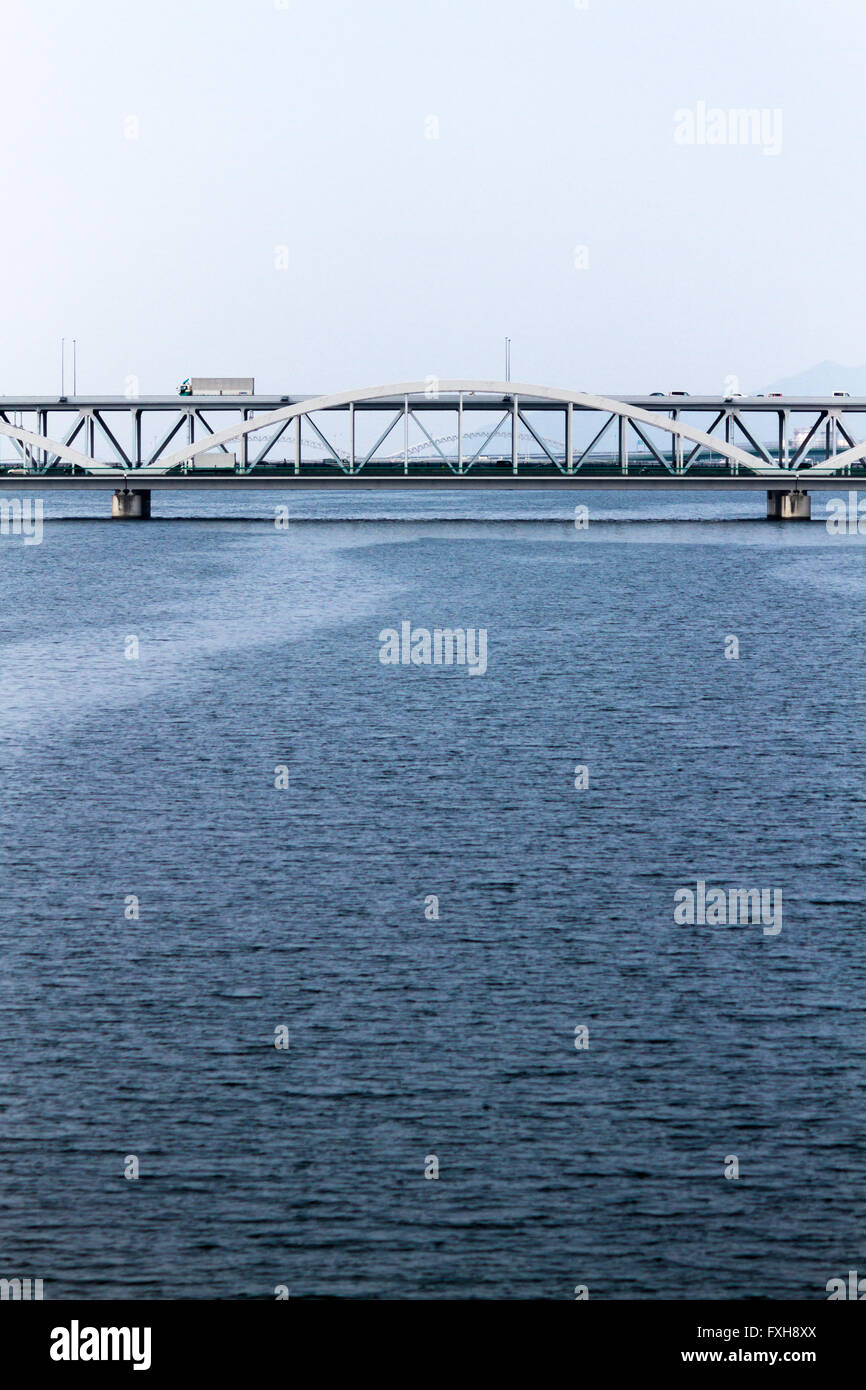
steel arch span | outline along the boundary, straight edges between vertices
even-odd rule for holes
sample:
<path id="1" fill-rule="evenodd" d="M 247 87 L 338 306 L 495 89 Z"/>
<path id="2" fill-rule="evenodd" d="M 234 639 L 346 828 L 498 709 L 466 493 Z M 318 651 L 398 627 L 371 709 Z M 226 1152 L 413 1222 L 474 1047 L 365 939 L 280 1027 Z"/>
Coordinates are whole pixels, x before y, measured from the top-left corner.
<path id="1" fill-rule="evenodd" d="M 256 416 L 254 420 L 210 434 L 204 441 L 178 450 L 159 461 L 160 471 L 172 469 L 220 446 L 243 438 L 257 429 L 280 425 L 321 412 L 345 410 L 379 401 L 392 403 L 403 400 L 402 415 L 410 416 L 413 397 L 446 411 L 458 411 L 458 442 L 462 434 L 462 412 L 479 406 L 478 396 L 497 400 L 512 421 L 512 462 L 516 468 L 516 436 L 518 423 L 523 423 L 549 457 L 556 463 L 521 411 L 521 400 L 526 410 L 536 401 L 562 406 L 567 418 L 565 472 L 570 472 L 568 453 L 573 410 L 607 414 L 609 418 L 595 437 L 594 443 L 609 425 L 611 418 L 649 429 L 656 429 L 721 455 L 731 463 L 758 475 L 777 476 L 783 471 L 777 463 L 763 461 L 735 445 L 689 425 L 609 397 L 523 383 L 459 379 L 437 381 L 434 390 L 429 381 L 373 387 L 315 397 Z M 442 396 L 454 396 L 455 400 L 443 401 Z M 458 460 L 462 462 L 462 450 L 458 447 Z M 396 418 L 387 433 L 398 424 Z M 150 470 L 150 464 L 138 472 Z M 353 473 L 356 459 L 351 459 Z"/>

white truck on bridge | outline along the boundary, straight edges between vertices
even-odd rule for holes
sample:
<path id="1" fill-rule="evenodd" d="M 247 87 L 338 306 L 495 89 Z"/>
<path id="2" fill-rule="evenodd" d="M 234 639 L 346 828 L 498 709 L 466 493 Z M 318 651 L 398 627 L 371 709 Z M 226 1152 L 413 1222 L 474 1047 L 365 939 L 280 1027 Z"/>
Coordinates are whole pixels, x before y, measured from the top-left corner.
<path id="1" fill-rule="evenodd" d="M 184 379 L 179 388 L 179 395 L 184 396 L 212 395 L 217 396 L 229 395 L 234 396 L 254 394 L 254 379 L 237 377 L 223 378 L 202 377 Z"/>

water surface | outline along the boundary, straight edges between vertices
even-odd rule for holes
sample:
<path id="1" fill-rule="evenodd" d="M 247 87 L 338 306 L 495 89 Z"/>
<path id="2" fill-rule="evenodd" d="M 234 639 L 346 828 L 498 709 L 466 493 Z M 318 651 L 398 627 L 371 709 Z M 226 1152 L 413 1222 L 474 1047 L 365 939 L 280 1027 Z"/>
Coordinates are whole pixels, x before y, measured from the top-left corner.
<path id="1" fill-rule="evenodd" d="M 155 495 L 151 524 L 109 523 L 107 494 L 50 496 L 42 545 L 0 537 L 0 839 L 5 867 L 0 915 L 0 1276 L 43 1277 L 48 1298 L 272 1297 L 281 1283 L 296 1297 L 570 1298 L 579 1283 L 595 1298 L 824 1298 L 827 1279 L 866 1266 L 863 1238 L 866 975 L 862 942 L 864 780 L 857 735 L 866 713 L 866 550 L 860 537 L 831 538 L 822 524 L 766 524 L 762 494 L 692 498 L 664 494 L 304 495 L 282 499 L 264 493 Z M 407 619 L 415 626 L 487 628 L 489 670 L 381 665 L 378 633 Z M 673 893 L 701 878 L 714 885 L 782 888 L 784 927 L 676 925 Z M 574 503 L 590 505 L 588 530 L 571 525 Z M 274 528 L 274 505 L 291 505 L 289 529 Z M 574 1049 L 575 1025 L 589 1026 L 589 1049 Z M 139 1157 L 139 1180 L 123 1177 L 127 1155 Z M 575 765 L 589 768 L 589 787 L 574 789 Z M 439 1180 L 423 1178 L 429 1155 L 438 1156 Z M 288 1052 L 273 1047 L 281 1024 L 289 1027 Z"/>

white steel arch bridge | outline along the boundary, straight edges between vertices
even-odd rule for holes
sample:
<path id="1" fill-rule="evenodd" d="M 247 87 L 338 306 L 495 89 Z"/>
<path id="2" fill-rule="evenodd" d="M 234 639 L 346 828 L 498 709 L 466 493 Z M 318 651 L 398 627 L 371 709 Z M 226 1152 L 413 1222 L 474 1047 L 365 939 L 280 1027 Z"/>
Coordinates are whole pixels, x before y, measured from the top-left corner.
<path id="1" fill-rule="evenodd" d="M 690 396 L 680 393 L 617 397 L 518 382 L 428 379 L 313 396 L 186 396 L 0 397 L 0 488 L 27 483 L 144 489 L 221 481 L 223 485 L 399 483 L 574 485 L 688 485 L 701 482 L 800 491 L 866 471 L 866 399 L 720 396 Z"/>

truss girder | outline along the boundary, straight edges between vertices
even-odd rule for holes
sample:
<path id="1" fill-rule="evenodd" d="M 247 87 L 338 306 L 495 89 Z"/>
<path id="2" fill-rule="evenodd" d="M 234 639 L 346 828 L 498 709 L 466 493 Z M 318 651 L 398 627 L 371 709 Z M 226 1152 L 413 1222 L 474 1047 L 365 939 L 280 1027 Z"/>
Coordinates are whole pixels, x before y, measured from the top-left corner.
<path id="1" fill-rule="evenodd" d="M 511 439 L 501 452 L 517 466 L 517 426 L 531 437 L 540 452 L 532 458 L 563 472 L 581 470 L 615 420 L 619 421 L 619 452 L 623 469 L 628 467 L 628 432 L 631 428 L 658 465 L 675 473 L 687 470 L 706 449 L 732 466 L 767 478 L 794 472 L 803 478 L 843 473 L 866 460 L 866 440 L 858 443 L 852 421 L 864 413 L 863 402 L 790 401 L 783 407 L 750 401 L 750 413 L 779 415 L 778 441 L 767 447 L 739 404 L 703 397 L 701 406 L 669 400 L 657 410 L 616 398 L 501 381 L 439 381 L 439 396 L 431 399 L 428 382 L 385 386 L 316 397 L 260 409 L 235 404 L 222 406 L 241 417 L 226 427 L 215 429 L 201 411 L 221 408 L 207 404 L 180 405 L 145 463 L 138 461 L 138 442 L 129 453 L 113 428 L 113 416 L 121 408 L 105 403 L 69 402 L 77 414 L 63 439 L 53 439 L 46 431 L 51 402 L 13 406 L 38 418 L 35 431 L 9 421 L 10 403 L 0 413 L 0 433 L 36 472 L 65 462 L 84 472 L 157 476 L 188 464 L 209 451 L 231 452 L 227 446 L 236 443 L 247 471 L 266 463 L 293 421 L 298 442 L 303 428 L 313 432 L 330 457 L 345 471 L 355 472 L 385 462 L 376 455 L 403 418 L 405 433 L 411 421 L 443 465 L 455 473 L 473 467 L 497 435 L 511 427 Z M 355 456 L 355 407 L 368 411 L 388 410 L 388 421 L 373 445 Z M 497 422 L 470 456 L 465 451 L 464 412 L 496 410 Z M 458 418 L 456 461 L 444 450 L 430 419 L 438 411 Z M 562 411 L 566 421 L 564 442 L 549 440 L 529 417 L 536 410 Z M 334 446 L 314 416 L 329 412 L 348 420 L 350 448 Z M 599 415 L 602 421 L 583 450 L 572 440 L 573 419 L 590 418 Z M 788 424 L 791 411 L 801 416 L 809 409 L 809 430 L 792 444 L 788 459 Z M 148 409 L 146 400 L 138 399 L 129 406 L 136 441 L 140 439 L 141 417 Z M 827 438 L 823 460 L 806 464 L 815 440 L 826 426 Z M 270 431 L 256 455 L 246 452 L 250 432 Z M 713 412 L 712 422 L 706 430 L 682 419 L 691 410 L 693 416 Z M 660 434 L 671 438 L 670 460 L 651 437 Z M 97 434 L 113 455 L 111 461 L 97 458 Z M 187 443 L 168 451 L 186 422 Z M 195 419 L 201 423 L 205 437 L 195 440 Z M 83 430 L 84 449 L 71 447 Z M 713 433 L 724 419 L 725 439 Z M 750 449 L 733 442 L 737 431 Z M 172 407 L 164 397 L 159 407 L 164 413 Z M 302 460 L 295 444 L 295 470 Z M 836 453 L 837 436 L 846 447 Z M 403 443 L 408 468 L 408 442 Z"/>

